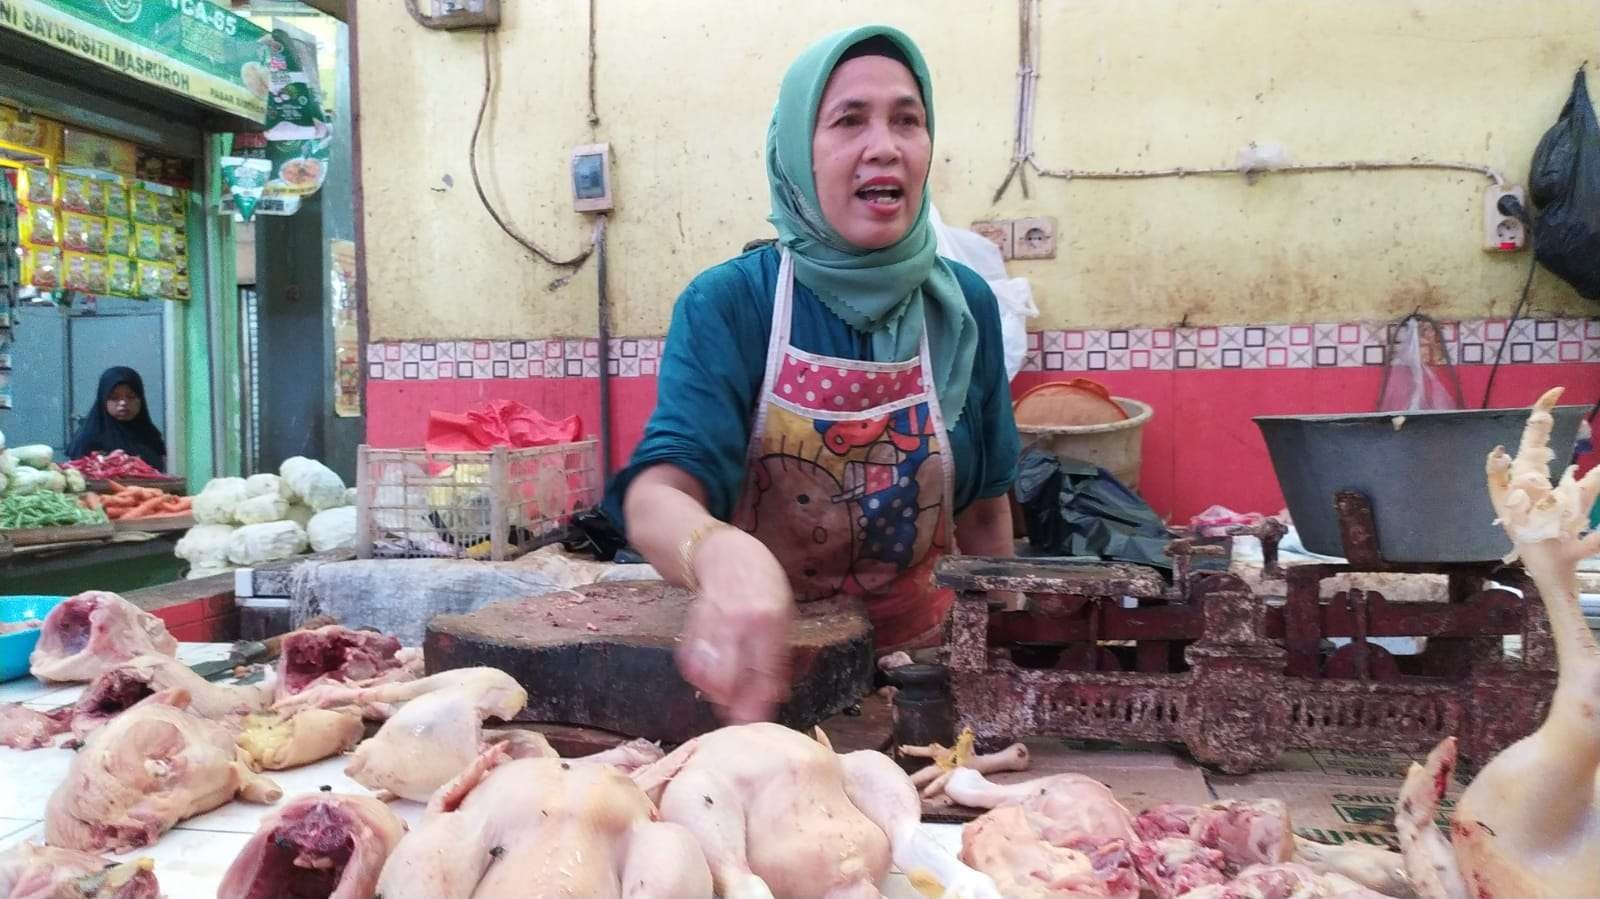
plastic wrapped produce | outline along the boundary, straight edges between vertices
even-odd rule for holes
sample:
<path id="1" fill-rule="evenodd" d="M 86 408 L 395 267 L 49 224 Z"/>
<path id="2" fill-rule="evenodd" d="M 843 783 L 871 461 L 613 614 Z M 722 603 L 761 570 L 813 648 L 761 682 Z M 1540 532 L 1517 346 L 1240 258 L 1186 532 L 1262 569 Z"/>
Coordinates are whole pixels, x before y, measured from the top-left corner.
<path id="1" fill-rule="evenodd" d="M 290 507 L 290 503 L 275 492 L 253 496 L 239 503 L 236 508 L 235 519 L 242 525 L 258 524 L 286 520 Z"/>
<path id="2" fill-rule="evenodd" d="M 224 565 L 222 566 L 196 566 L 192 567 L 185 577 L 186 580 L 194 580 L 229 573 L 236 569 L 232 566 Z"/>
<path id="3" fill-rule="evenodd" d="M 292 503 L 296 500 L 293 492 L 283 481 L 280 476 L 273 474 L 257 474 L 245 479 L 247 493 L 252 498 L 261 496 L 274 495 L 281 497 L 288 503 Z"/>
<path id="4" fill-rule="evenodd" d="M 288 507 L 287 513 L 280 520 L 292 521 L 298 524 L 303 528 L 307 527 L 312 519 L 317 513 L 308 506 L 298 503 L 294 503 Z"/>
<path id="5" fill-rule="evenodd" d="M 212 479 L 193 500 L 193 513 L 197 522 L 203 524 L 232 524 L 235 520 L 237 505 L 249 498 L 245 479 L 229 477 Z"/>
<path id="6" fill-rule="evenodd" d="M 195 567 L 219 567 L 227 565 L 230 542 L 236 528 L 228 525 L 214 524 L 202 524 L 190 529 L 176 544 L 174 555 L 189 562 Z"/>
<path id="7" fill-rule="evenodd" d="M 295 456 L 285 461 L 280 468 L 280 474 L 294 493 L 305 504 L 318 511 L 339 507 L 347 504 L 346 486 L 338 475 L 321 463 L 304 457 Z"/>
<path id="8" fill-rule="evenodd" d="M 355 545 L 357 516 L 355 507 L 346 506 L 319 512 L 310 522 L 307 528 L 308 537 L 312 549 L 318 553 L 340 548 L 349 548 Z"/>
<path id="9" fill-rule="evenodd" d="M 238 528 L 231 537 L 228 553 L 228 560 L 238 566 L 249 566 L 291 557 L 305 551 L 308 545 L 306 531 L 293 521 L 279 521 L 269 523 L 248 525 Z"/>

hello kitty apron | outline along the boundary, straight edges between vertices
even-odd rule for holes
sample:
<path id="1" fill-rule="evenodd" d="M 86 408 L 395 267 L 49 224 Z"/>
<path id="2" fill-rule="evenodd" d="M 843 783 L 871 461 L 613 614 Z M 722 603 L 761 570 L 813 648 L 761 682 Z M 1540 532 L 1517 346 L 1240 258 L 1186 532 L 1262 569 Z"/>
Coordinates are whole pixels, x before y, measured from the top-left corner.
<path id="1" fill-rule="evenodd" d="M 940 556 L 952 551 L 953 473 L 948 439 L 933 383 L 925 334 L 918 358 L 896 363 L 866 362 L 811 354 L 791 346 L 793 267 L 789 251 L 782 251 L 766 367 L 748 452 L 747 478 L 732 522 L 761 540 L 784 567 L 798 602 L 851 594 L 864 600 L 880 651 L 937 644 L 954 594 L 933 585 L 933 568 Z"/>

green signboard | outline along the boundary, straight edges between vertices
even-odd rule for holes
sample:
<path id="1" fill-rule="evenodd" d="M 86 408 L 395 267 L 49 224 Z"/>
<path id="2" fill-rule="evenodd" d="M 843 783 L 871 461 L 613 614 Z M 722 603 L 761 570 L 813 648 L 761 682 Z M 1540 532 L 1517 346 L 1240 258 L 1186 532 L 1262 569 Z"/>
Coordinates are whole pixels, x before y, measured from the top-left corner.
<path id="1" fill-rule="evenodd" d="M 207 0 L 0 0 L 0 29 L 11 30 L 148 83 L 259 123 L 265 121 L 271 76 L 269 35 L 256 25 Z"/>

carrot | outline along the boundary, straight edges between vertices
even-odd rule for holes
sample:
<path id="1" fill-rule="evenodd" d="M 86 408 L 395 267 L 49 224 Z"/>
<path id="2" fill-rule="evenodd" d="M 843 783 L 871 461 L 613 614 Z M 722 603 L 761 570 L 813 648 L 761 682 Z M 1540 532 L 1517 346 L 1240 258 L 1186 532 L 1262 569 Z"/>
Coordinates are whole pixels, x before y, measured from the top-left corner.
<path id="1" fill-rule="evenodd" d="M 132 518 L 138 518 L 147 517 L 159 511 L 162 499 L 158 497 L 146 500 L 125 513 L 125 517 Z"/>

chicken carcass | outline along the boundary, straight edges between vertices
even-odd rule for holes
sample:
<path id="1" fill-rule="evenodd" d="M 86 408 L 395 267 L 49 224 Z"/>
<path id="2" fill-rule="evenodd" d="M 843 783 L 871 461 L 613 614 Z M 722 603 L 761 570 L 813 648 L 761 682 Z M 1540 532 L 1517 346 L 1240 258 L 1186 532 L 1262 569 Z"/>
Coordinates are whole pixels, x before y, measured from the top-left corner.
<path id="1" fill-rule="evenodd" d="M 1233 879 L 1224 884 L 1204 886 L 1183 895 L 1182 899 L 1389 899 L 1383 895 L 1336 873 L 1320 873 L 1303 864 L 1289 862 L 1247 867 Z"/>
<path id="2" fill-rule="evenodd" d="M 964 806 L 991 809 L 963 829 L 962 861 L 993 877 L 1005 895 L 1048 895 L 1064 893 L 1074 896 L 1137 899 L 1141 888 L 1133 850 L 1139 842 L 1132 816 L 1104 784 L 1080 774 L 1060 774 L 1007 785 L 990 782 L 978 770 L 957 768 L 944 787 L 946 795 Z"/>
<path id="3" fill-rule="evenodd" d="M 1424 897 L 1548 897 L 1592 895 L 1600 888 L 1600 792 L 1596 786 L 1600 761 L 1600 647 L 1587 627 L 1579 603 L 1575 571 L 1580 560 L 1600 552 L 1600 530 L 1580 538 L 1600 489 L 1600 466 L 1579 480 L 1570 467 L 1555 486 L 1550 482 L 1552 411 L 1562 392 L 1558 387 L 1545 393 L 1532 409 L 1515 459 L 1498 446 L 1487 458 L 1486 475 L 1491 502 L 1545 607 L 1556 652 L 1558 680 L 1546 719 L 1536 731 L 1492 758 L 1462 793 L 1453 813 L 1448 843 L 1431 825 L 1454 763 L 1455 742 L 1448 738 L 1420 765 L 1411 766 L 1395 817 L 1408 871 Z"/>
<path id="4" fill-rule="evenodd" d="M 1172 804 L 1159 805 L 1141 814 L 1135 821 L 1135 829 L 1141 838 L 1148 841 L 1169 837 L 1189 838 L 1201 846 L 1220 852 L 1229 871 L 1236 872 L 1254 864 L 1275 864 L 1291 861 L 1296 853 L 1293 831 L 1287 810 L 1282 802 L 1274 799 L 1256 800 L 1224 800 L 1199 806 Z"/>
<path id="5" fill-rule="evenodd" d="M 90 735 L 73 760 L 67 775 L 48 800 L 44 824 L 48 844 L 88 851 L 124 851 L 150 844 L 181 820 L 217 807 L 238 795 L 248 801 L 270 803 L 281 797 L 281 790 L 272 781 L 254 773 L 226 727 L 184 711 L 189 699 L 180 689 L 153 694 Z"/>
<path id="6" fill-rule="evenodd" d="M 648 897 L 711 897 L 712 877 L 692 835 L 681 826 L 660 822 L 650 800 L 628 777 L 605 765 L 577 765 L 556 759 L 510 759 L 499 745 L 490 748 L 433 796 L 419 826 L 402 839 L 384 867 L 377 892 L 386 899 L 419 899 L 521 896 Z"/>
<path id="7" fill-rule="evenodd" d="M 373 737 L 360 745 L 346 768 L 346 774 L 366 787 L 417 801 L 427 801 L 434 791 L 465 769 L 483 750 L 482 721 L 491 716 L 505 721 L 515 717 L 528 701 L 526 691 L 510 676 L 495 668 L 455 669 L 418 680 L 356 689 L 352 700 L 357 703 L 404 703 Z"/>
<path id="8" fill-rule="evenodd" d="M 721 728 L 688 741 L 659 761 L 633 773 L 650 798 L 658 800 L 663 819 L 689 829 L 707 860 L 719 895 L 726 897 L 817 896 L 835 897 L 876 896 L 893 860 L 908 876 L 940 882 L 949 896 L 998 896 L 992 881 L 965 866 L 919 831 L 920 797 L 907 775 L 888 757 L 872 751 L 837 755 L 826 745 L 778 724 L 760 723 Z M 785 821 L 781 829 L 760 822 Z"/>
<path id="9" fill-rule="evenodd" d="M 217 893 L 218 899 L 266 899 L 270 897 L 299 897 L 303 899 L 368 899 L 372 897 L 384 864 L 405 833 L 407 825 L 383 803 L 370 797 L 325 793 L 301 795 L 268 815 L 226 872 Z"/>
<path id="10" fill-rule="evenodd" d="M 388 682 L 414 679 L 421 674 L 421 651 L 403 649 L 396 637 L 371 631 L 355 630 L 338 625 L 328 625 L 319 628 L 294 631 L 284 637 L 281 646 L 275 698 L 282 708 L 288 706 L 290 697 L 310 691 L 314 694 L 295 707 L 326 706 L 317 700 L 316 688 L 325 685 L 363 687 Z"/>
<path id="11" fill-rule="evenodd" d="M 0 899 L 157 899 L 161 891 L 150 860 L 144 858 L 118 865 L 100 856 L 74 850 L 33 844 L 24 842 L 0 854 Z"/>
<path id="12" fill-rule="evenodd" d="M 242 729 L 236 738 L 237 745 L 249 756 L 252 766 L 259 770 L 281 770 L 309 764 L 353 748 L 362 738 L 365 729 L 362 717 L 352 710 L 313 709 L 303 710 L 288 716 L 275 712 L 252 714 L 244 719 Z"/>
<path id="13" fill-rule="evenodd" d="M 22 750 L 38 749 L 51 744 L 55 737 L 71 730 L 73 710 L 70 706 L 48 711 L 40 711 L 29 708 L 19 703 L 0 703 L 0 745 Z"/>
<path id="14" fill-rule="evenodd" d="M 49 682 L 71 682 L 88 681 L 107 668 L 143 654 L 176 655 L 177 643 L 159 618 L 140 609 L 113 592 L 89 591 L 69 598 L 53 608 L 44 620 L 38 642 L 30 657 L 30 673 L 39 680 Z"/>
<path id="15" fill-rule="evenodd" d="M 186 710 L 191 714 L 232 725 L 245 715 L 262 710 L 270 698 L 270 685 L 231 686 L 211 683 L 184 664 L 169 656 L 146 654 L 112 666 L 95 676 L 76 702 L 72 723 L 73 734 L 81 740 L 94 730 L 149 696 L 162 691 L 180 689 L 191 698 Z"/>

